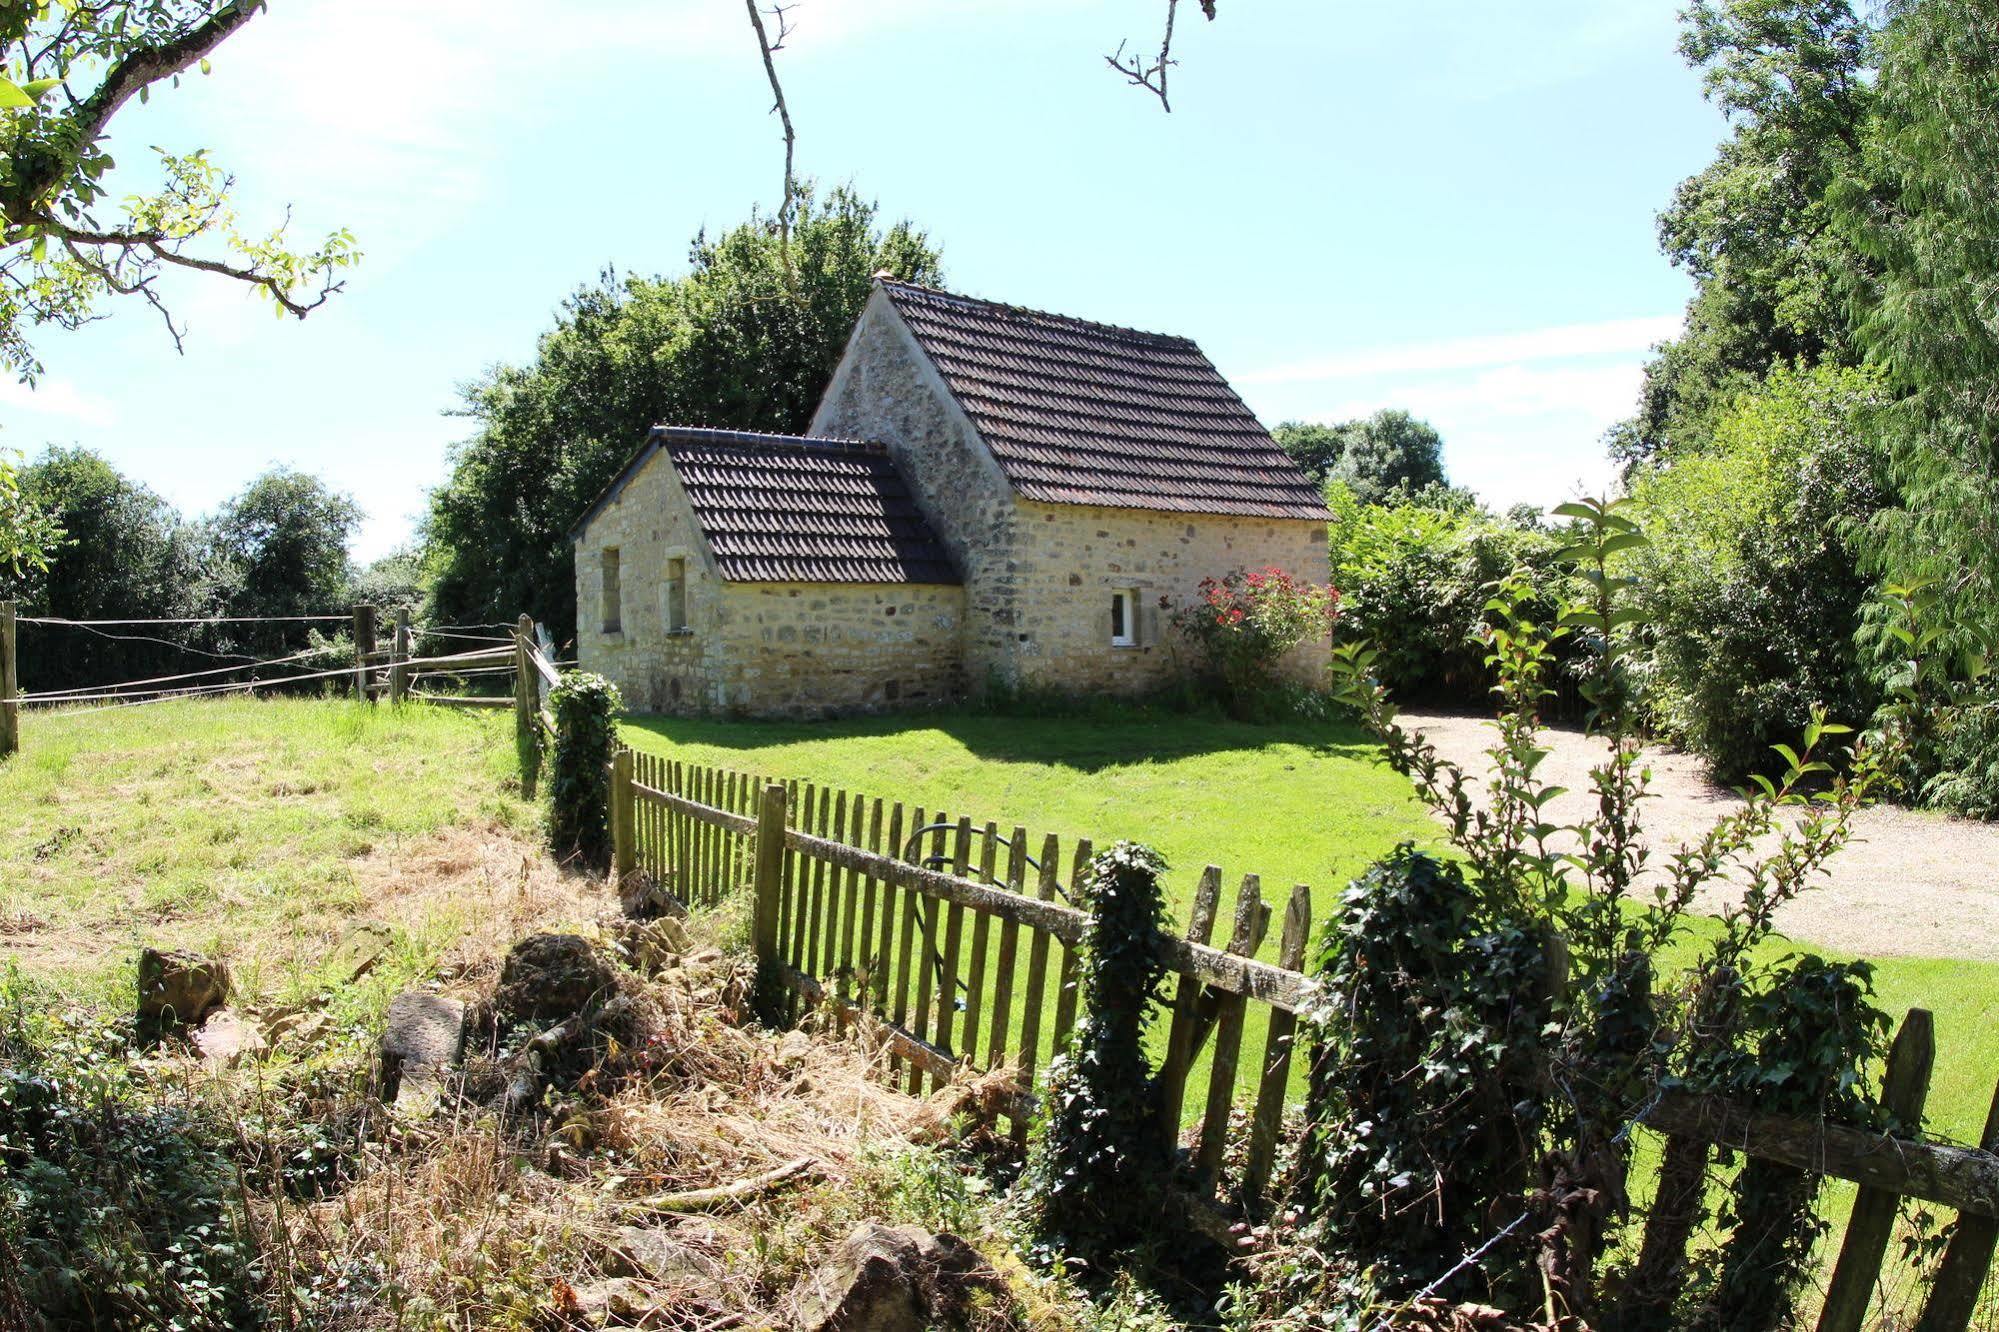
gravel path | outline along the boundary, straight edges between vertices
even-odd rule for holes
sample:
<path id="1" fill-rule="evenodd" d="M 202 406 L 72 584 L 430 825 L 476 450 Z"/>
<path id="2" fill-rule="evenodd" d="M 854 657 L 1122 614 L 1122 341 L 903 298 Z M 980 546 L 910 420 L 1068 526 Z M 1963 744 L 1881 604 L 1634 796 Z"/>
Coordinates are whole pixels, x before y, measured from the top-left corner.
<path id="1" fill-rule="evenodd" d="M 1999 961 L 1999 826 L 1890 807 L 1876 807 L 1856 817 L 1856 840 L 1831 862 L 1819 885 L 1779 910 L 1778 926 L 1788 936 L 1832 950 L 1866 956 L 1924 956 Z M 1706 778 L 1696 758 L 1668 748 L 1648 752 L 1653 796 L 1641 809 L 1655 861 L 1702 835 L 1714 820 L 1740 804 L 1734 793 Z M 1551 752 L 1540 770 L 1546 783 L 1568 788 L 1548 809 L 1554 823 L 1579 822 L 1590 808 L 1588 769 L 1602 758 L 1603 746 L 1575 730 L 1557 727 L 1545 734 Z M 1404 724 L 1425 734 L 1441 753 L 1477 777 L 1488 769 L 1484 752 L 1496 734 L 1489 718 L 1404 712 Z M 1716 889 L 1700 903 L 1708 911 L 1720 906 L 1725 889 Z"/>

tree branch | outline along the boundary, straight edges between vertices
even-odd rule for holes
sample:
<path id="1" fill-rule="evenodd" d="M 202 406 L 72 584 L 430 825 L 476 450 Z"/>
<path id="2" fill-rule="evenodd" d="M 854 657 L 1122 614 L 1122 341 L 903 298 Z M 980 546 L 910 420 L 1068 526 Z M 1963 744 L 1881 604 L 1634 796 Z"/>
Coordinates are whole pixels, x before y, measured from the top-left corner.
<path id="1" fill-rule="evenodd" d="M 109 70 L 102 82 L 81 104 L 71 121 L 79 133 L 79 143 L 89 143 L 100 137 L 112 116 L 133 96 L 152 83 L 182 72 L 202 60 L 264 7 L 265 0 L 231 0 L 201 24 L 169 42 L 133 51 Z"/>
<path id="2" fill-rule="evenodd" d="M 1107 64 L 1122 75 L 1134 86 L 1143 87 L 1157 96 L 1164 110 L 1170 114 L 1171 108 L 1168 93 L 1168 76 L 1170 68 L 1178 62 L 1171 55 L 1178 0 L 1167 0 L 1166 16 L 1162 40 L 1157 57 L 1147 65 L 1138 54 L 1126 55 L 1125 48 L 1128 43 L 1122 42 L 1116 52 L 1105 57 Z M 1203 15 L 1210 20 L 1214 19 L 1217 0 L 1199 0 Z"/>
<path id="3" fill-rule="evenodd" d="M 797 192 L 794 166 L 796 137 L 783 90 L 775 67 L 774 54 L 782 48 L 790 32 L 787 16 L 792 6 L 774 4 L 770 11 L 779 26 L 775 42 L 769 36 L 757 0 L 744 0 L 757 39 L 766 75 L 774 97 L 773 111 L 780 117 L 785 147 L 782 197 L 778 215 L 781 253 L 787 272 L 791 271 L 789 239 Z"/>

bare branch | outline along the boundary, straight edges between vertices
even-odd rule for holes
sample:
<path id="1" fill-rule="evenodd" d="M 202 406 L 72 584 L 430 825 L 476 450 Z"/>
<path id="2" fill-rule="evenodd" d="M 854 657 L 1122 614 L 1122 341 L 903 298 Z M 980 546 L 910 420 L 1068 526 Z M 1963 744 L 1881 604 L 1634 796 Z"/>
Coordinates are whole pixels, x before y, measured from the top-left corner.
<path id="1" fill-rule="evenodd" d="M 1148 64 L 1137 54 L 1126 55 L 1125 50 L 1129 42 L 1121 42 L 1116 52 L 1105 57 L 1107 64 L 1122 75 L 1134 86 L 1143 87 L 1157 96 L 1164 110 L 1170 114 L 1171 108 L 1168 92 L 1168 76 L 1170 68 L 1178 63 L 1171 55 L 1179 0 L 1167 0 L 1166 16 L 1162 40 L 1157 57 Z M 1217 0 L 1198 0 L 1203 14 L 1209 21 L 1215 18 Z"/>
<path id="2" fill-rule="evenodd" d="M 791 271 L 789 240 L 797 193 L 794 165 L 796 137 L 783 90 L 775 67 L 774 54 L 781 49 L 791 32 L 787 15 L 795 5 L 774 4 L 770 11 L 778 26 L 776 40 L 770 38 L 757 0 L 744 0 L 757 39 L 768 81 L 774 97 L 773 111 L 780 117 L 785 147 L 782 198 L 778 214 L 781 254 L 788 275 Z"/>

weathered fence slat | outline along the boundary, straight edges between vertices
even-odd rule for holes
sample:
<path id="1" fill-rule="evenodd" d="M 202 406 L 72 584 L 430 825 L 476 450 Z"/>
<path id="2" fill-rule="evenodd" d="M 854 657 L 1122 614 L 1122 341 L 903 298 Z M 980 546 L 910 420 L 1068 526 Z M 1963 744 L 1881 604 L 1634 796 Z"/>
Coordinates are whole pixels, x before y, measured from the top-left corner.
<path id="1" fill-rule="evenodd" d="M 1020 1063 L 1023 1086 L 1034 1085 L 1040 1050 L 1042 1015 L 1047 986 L 1047 967 L 1051 935 L 1044 930 L 1035 929 L 1031 932 L 1020 1044 Z M 1060 842 L 1055 834 L 1045 836 L 1040 859 L 1037 894 L 1041 901 L 1052 904 L 1055 897 L 1059 872 Z M 1024 1141 L 1026 1122 L 1016 1120 L 1013 1137 L 1018 1141 Z"/>
<path id="2" fill-rule="evenodd" d="M 1246 1005 L 1245 996 L 1225 994 L 1219 997 L 1208 1098 L 1195 1160 L 1196 1174 L 1205 1182 L 1212 1182 L 1218 1174 L 1226 1143 L 1229 1115 L 1233 1102 Z M 1263 914 L 1259 877 L 1253 874 L 1244 876 L 1238 894 L 1234 928 L 1228 952 L 1244 957 L 1256 947 L 1259 922 Z"/>
<path id="3" fill-rule="evenodd" d="M 1053 1030 L 1053 1049 L 1059 1055 L 1066 1047 L 1075 1022 L 1078 1001 L 1077 986 L 1078 959 L 1077 954 L 1077 939 L 1065 939 L 1060 966 Z M 1071 901 L 1082 899 L 1082 891 L 1093 855 L 1091 840 L 1079 839 L 1075 845 L 1070 883 Z"/>
<path id="4" fill-rule="evenodd" d="M 988 1067 L 998 1067 L 1007 1060 L 1009 1028 L 1018 960 L 1019 923 L 1010 914 L 1001 918 L 994 990 L 992 1024 L 988 1039 Z M 1024 827 L 1014 826 L 1009 844 L 1005 883 L 1009 892 L 1024 895 L 1026 866 L 1026 833 Z"/>
<path id="5" fill-rule="evenodd" d="M 1856 1198 L 1844 1241 L 1828 1287 L 1818 1326 L 1820 1332 L 1857 1332 L 1863 1324 L 1892 1232 L 1900 1200 L 1895 1192 L 1863 1185 Z M 1891 1047 L 1883 1077 L 1882 1108 L 1900 1125 L 1912 1130 L 1920 1121 L 1934 1064 L 1933 1022 L 1927 1009 L 1910 1009 Z"/>
<path id="6" fill-rule="evenodd" d="M 1281 1130 L 1292 1061 L 1296 1014 L 1281 1008 L 1271 1008 L 1268 1021 L 1264 1061 L 1253 1116 L 1242 1189 L 1245 1204 L 1253 1209 L 1261 1204 L 1274 1164 L 1278 1139 Z M 1301 970 L 1311 927 L 1310 890 L 1305 884 L 1295 885 L 1286 908 L 1277 964 L 1291 970 Z"/>
<path id="7" fill-rule="evenodd" d="M 1160 1128 L 1169 1148 L 1177 1145 L 1187 1080 L 1195 1051 L 1194 1041 L 1199 1001 L 1204 986 L 1198 977 L 1182 973 L 1178 978 L 1170 1021 L 1166 1052 L 1158 1079 Z M 1198 881 L 1185 938 L 1189 943 L 1207 945 L 1212 937 L 1218 907 L 1221 873 L 1219 866 L 1208 865 Z"/>
<path id="8" fill-rule="evenodd" d="M 1999 1240 L 1999 1219 L 1960 1212 L 1954 1234 L 1937 1269 L 1927 1302 L 1912 1332 L 1963 1332 L 1974 1316 Z M 1999 1151 L 1999 1087 L 1995 1091 L 1979 1144 L 1985 1152 Z"/>
<path id="9" fill-rule="evenodd" d="M 979 1059 L 979 1043 L 987 975 L 992 913 L 978 910 L 973 917 L 969 959 L 966 963 L 966 989 L 960 1055 L 976 1065 Z M 983 830 L 979 864 L 979 877 L 983 882 L 994 883 L 998 834 L 996 825 L 989 821 Z"/>
<path id="10" fill-rule="evenodd" d="M 955 1056 L 961 1055 L 954 1041 L 954 1027 L 958 1010 L 965 908 L 962 903 L 953 901 L 944 906 L 943 949 L 937 984 L 937 1010 L 933 1044 Z M 969 870 L 972 832 L 970 818 L 961 816 L 954 831 L 951 871 L 954 878 L 963 880 Z"/>
<path id="11" fill-rule="evenodd" d="M 891 1004 L 897 899 L 895 883 L 887 878 L 877 878 L 879 893 L 879 939 L 874 962 L 875 1007 L 878 1012 L 889 1013 Z M 899 801 L 890 806 L 884 844 L 889 855 L 893 855 L 900 845 L 903 827 L 904 809 Z M 883 846 L 872 848 L 880 853 Z"/>
<path id="12" fill-rule="evenodd" d="M 920 954 L 915 971 L 916 993 L 913 1008 L 914 1023 L 911 1031 L 920 1040 L 928 1040 L 930 1031 L 933 999 L 932 988 L 939 941 L 938 903 L 934 901 L 921 905 L 912 894 L 909 907 L 920 923 L 921 937 L 917 945 Z M 942 858 L 945 816 L 940 812 L 932 815 L 930 822 L 938 826 L 931 836 L 935 846 L 934 856 Z M 921 1070 L 911 1067 L 908 1088 L 913 1094 L 921 1090 Z M 920 846 L 925 836 L 917 836 L 919 861 L 923 855 Z"/>

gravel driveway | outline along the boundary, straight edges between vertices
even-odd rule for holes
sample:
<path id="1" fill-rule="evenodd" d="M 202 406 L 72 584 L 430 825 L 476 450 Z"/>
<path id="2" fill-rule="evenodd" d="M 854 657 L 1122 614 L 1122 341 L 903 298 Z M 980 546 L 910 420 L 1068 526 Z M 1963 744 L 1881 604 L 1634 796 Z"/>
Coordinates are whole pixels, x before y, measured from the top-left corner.
<path id="1" fill-rule="evenodd" d="M 1788 936 L 1832 950 L 1866 956 L 1923 956 L 1999 961 L 1999 826 L 1890 807 L 1875 807 L 1857 816 L 1855 841 L 1830 863 L 1819 885 L 1780 909 L 1777 926 Z M 1682 843 L 1698 839 L 1717 818 L 1741 804 L 1736 794 L 1707 779 L 1695 757 L 1662 747 L 1647 754 L 1653 780 L 1641 815 L 1657 863 Z M 1587 769 L 1601 759 L 1605 747 L 1574 729 L 1554 728 L 1544 735 L 1551 752 L 1540 770 L 1546 783 L 1568 788 L 1548 809 L 1554 823 L 1579 822 L 1592 807 Z M 1475 777 L 1485 773 L 1495 730 L 1489 718 L 1404 712 L 1404 724 L 1425 734 L 1441 753 Z M 1702 909 L 1716 910 L 1726 891 L 1718 888 L 1701 899 Z"/>

